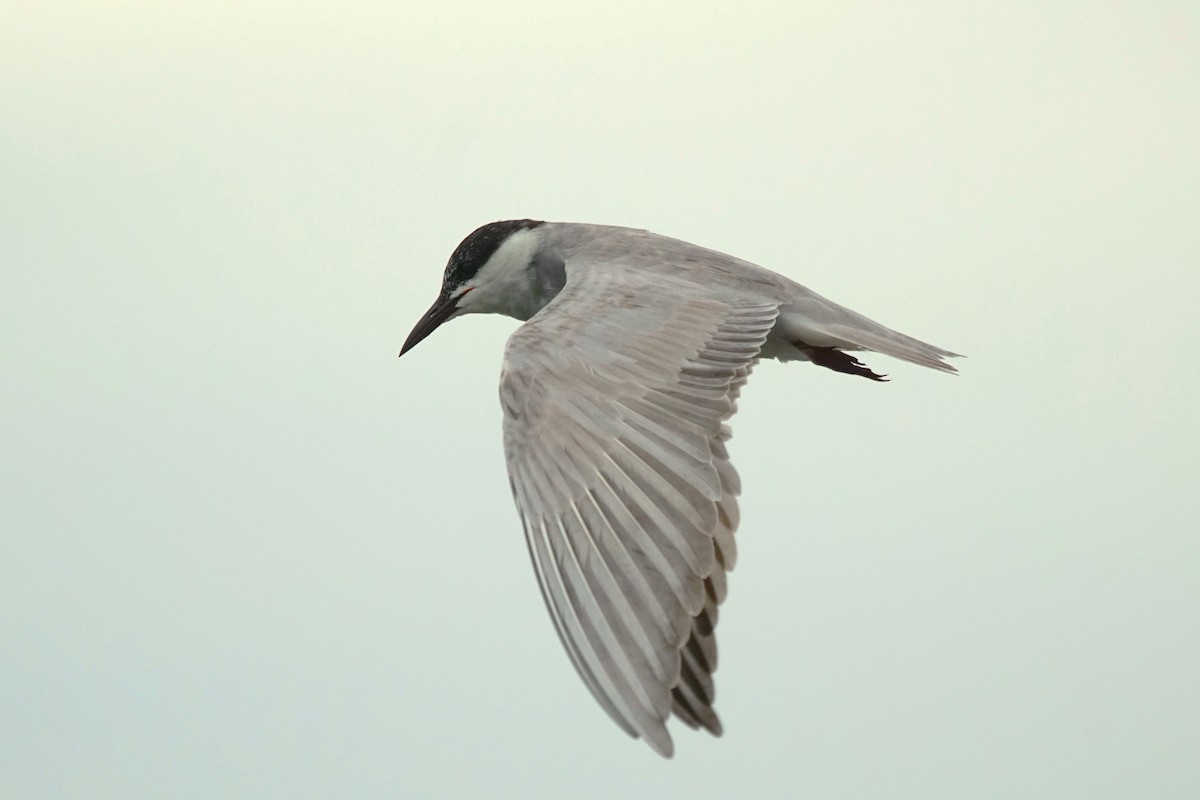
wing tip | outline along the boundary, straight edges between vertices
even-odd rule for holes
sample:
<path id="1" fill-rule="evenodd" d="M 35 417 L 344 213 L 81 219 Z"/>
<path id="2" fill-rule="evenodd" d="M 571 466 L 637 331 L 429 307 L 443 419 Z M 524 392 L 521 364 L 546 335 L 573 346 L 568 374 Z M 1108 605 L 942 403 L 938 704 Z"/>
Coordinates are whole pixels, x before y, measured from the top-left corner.
<path id="1" fill-rule="evenodd" d="M 666 759 L 671 759 L 674 755 L 674 747 L 673 740 L 670 734 L 667 730 L 665 724 L 660 724 L 648 730 L 642 731 L 641 736 L 657 754 Z"/>

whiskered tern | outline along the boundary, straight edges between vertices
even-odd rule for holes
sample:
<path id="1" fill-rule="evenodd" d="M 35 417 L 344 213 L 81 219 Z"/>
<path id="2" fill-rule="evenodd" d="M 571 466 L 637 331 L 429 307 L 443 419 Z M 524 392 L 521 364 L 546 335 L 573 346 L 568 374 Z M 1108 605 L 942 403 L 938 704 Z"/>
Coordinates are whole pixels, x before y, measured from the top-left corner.
<path id="1" fill-rule="evenodd" d="M 669 758 L 674 746 L 665 724 L 672 713 L 689 726 L 720 735 L 722 726 L 713 708 L 717 610 L 727 593 L 726 575 L 736 561 L 739 479 L 725 451 L 737 397 L 757 359 L 797 360 L 876 381 L 886 380 L 846 351 L 873 351 L 946 372 L 956 372 L 944 359 L 956 355 L 873 322 L 770 270 L 709 249 L 642 230 L 599 225 L 515 220 L 487 223 L 464 238 L 448 260 L 440 295 L 403 344 L 401 356 L 448 320 L 469 313 L 499 313 L 524 321 L 507 342 L 500 384 L 504 445 L 510 483 L 547 609 L 570 659 L 599 704 L 621 728 Z"/>

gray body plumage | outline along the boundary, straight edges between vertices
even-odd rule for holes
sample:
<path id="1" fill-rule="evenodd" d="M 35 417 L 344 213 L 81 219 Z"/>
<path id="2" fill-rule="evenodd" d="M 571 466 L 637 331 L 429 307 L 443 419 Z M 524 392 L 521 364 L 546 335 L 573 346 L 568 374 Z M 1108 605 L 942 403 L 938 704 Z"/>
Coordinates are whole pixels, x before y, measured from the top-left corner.
<path id="1" fill-rule="evenodd" d="M 717 609 L 726 595 L 726 572 L 735 565 L 739 483 L 724 446 L 738 395 L 757 359 L 808 360 L 841 372 L 882 380 L 844 351 L 871 350 L 951 373 L 943 359 L 954 354 L 884 327 L 760 266 L 688 243 L 629 228 L 522 220 L 486 225 L 467 238 L 451 258 L 441 297 L 408 338 L 406 351 L 445 320 L 468 312 L 502 313 L 527 322 L 510 337 L 505 353 L 500 390 L 510 482 L 547 608 L 571 660 L 596 699 L 618 725 L 666 756 L 674 750 L 665 722 L 672 713 L 690 726 L 722 732 L 713 707 Z"/>

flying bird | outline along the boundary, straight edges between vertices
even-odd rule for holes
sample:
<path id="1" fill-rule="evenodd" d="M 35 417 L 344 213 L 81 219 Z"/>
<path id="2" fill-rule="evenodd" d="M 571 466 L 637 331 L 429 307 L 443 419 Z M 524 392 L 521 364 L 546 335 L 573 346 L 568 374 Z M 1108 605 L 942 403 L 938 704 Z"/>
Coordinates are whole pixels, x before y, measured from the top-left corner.
<path id="1" fill-rule="evenodd" d="M 717 611 L 727 592 L 726 574 L 735 565 L 740 483 L 725 449 L 738 396 L 758 358 L 803 362 L 874 381 L 886 380 L 847 351 L 873 351 L 948 373 L 950 352 L 882 326 L 777 273 L 737 258 L 641 229 L 523 219 L 487 223 L 462 240 L 449 259 L 439 296 L 402 345 L 401 356 L 451 318 L 473 313 L 499 313 L 525 322 L 507 340 L 500 383 L 504 446 L 510 483 L 546 607 L 573 665 L 597 701 L 621 728 L 668 758 L 674 750 L 666 722 L 672 713 L 687 725 L 721 735 L 722 726 L 713 707 Z"/>

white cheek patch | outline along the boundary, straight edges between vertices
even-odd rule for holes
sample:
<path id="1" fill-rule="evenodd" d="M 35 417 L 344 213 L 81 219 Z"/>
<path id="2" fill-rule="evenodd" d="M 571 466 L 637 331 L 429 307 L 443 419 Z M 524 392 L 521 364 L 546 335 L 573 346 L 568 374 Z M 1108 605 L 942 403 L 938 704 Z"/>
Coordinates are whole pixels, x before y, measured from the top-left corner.
<path id="1" fill-rule="evenodd" d="M 537 250 L 539 239 L 535 230 L 525 229 L 513 233 L 502 243 L 478 272 L 472 283 L 481 287 L 487 287 L 496 284 L 508 283 L 517 278 L 523 279 L 525 271 Z"/>
<path id="2" fill-rule="evenodd" d="M 501 244 L 468 285 L 477 290 L 460 299 L 460 306 L 468 313 L 498 313 L 519 318 L 527 318 L 527 307 L 532 300 L 529 269 L 539 245 L 539 236 L 534 228 L 515 232 Z"/>

